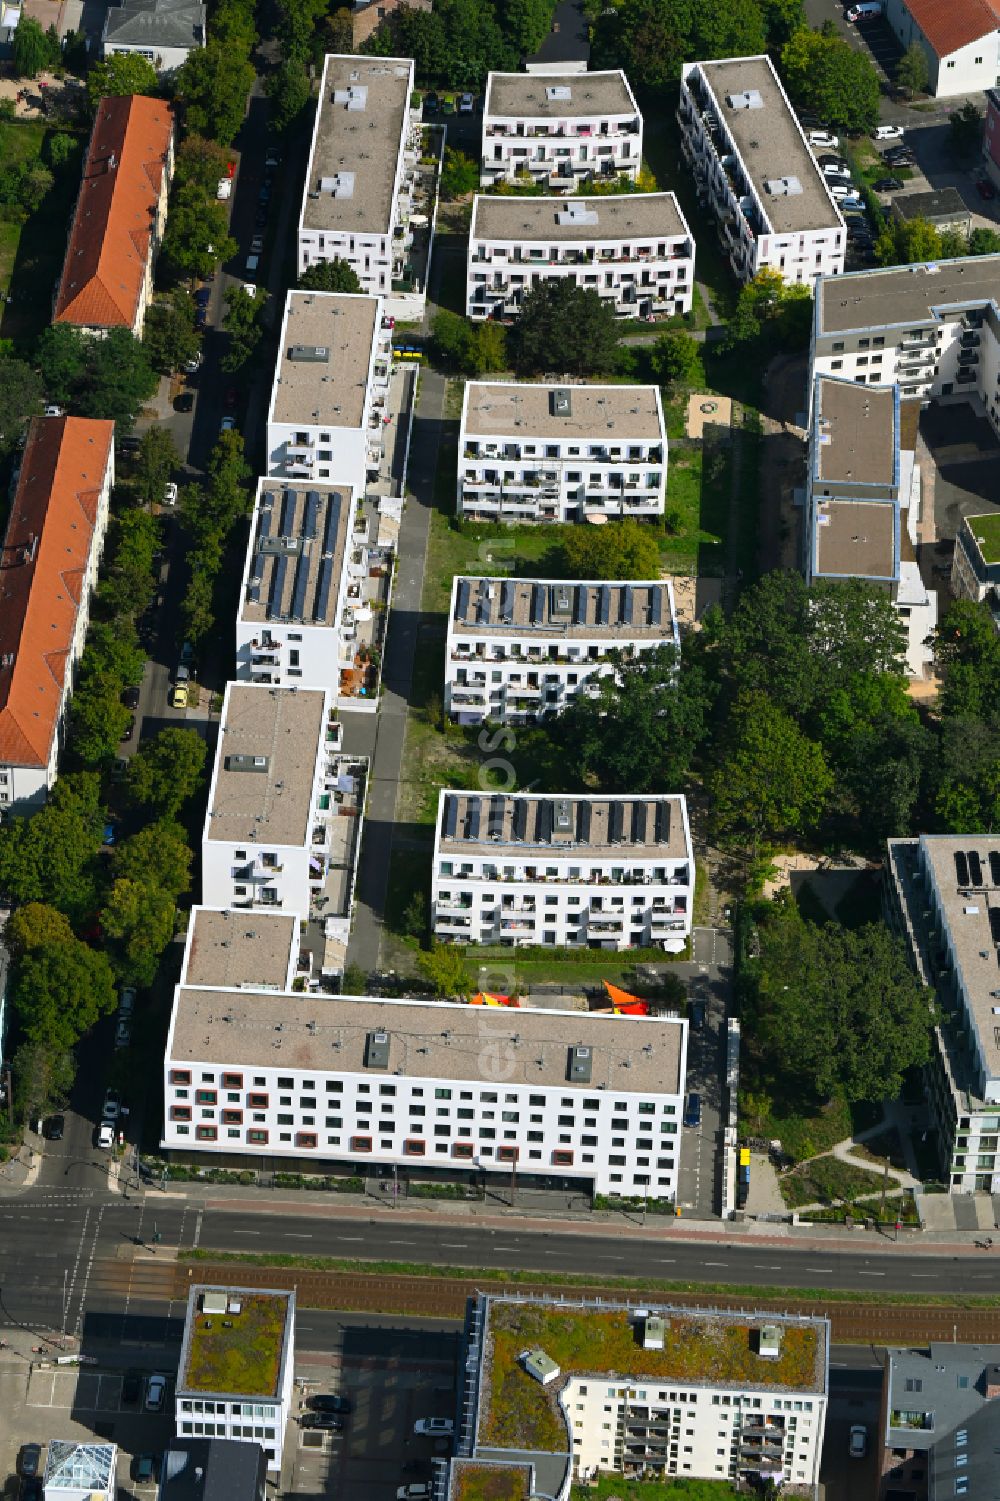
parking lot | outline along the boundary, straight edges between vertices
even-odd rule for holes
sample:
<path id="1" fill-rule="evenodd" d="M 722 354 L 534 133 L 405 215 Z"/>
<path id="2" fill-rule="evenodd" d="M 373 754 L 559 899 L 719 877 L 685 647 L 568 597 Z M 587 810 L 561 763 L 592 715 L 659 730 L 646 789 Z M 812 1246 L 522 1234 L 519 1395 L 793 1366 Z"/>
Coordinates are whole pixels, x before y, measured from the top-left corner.
<path id="1" fill-rule="evenodd" d="M 705 967 L 704 972 L 695 975 L 688 984 L 689 1001 L 704 1004 L 704 1026 L 691 1026 L 686 1089 L 699 1093 L 701 1098 L 701 1119 L 699 1127 L 681 1125 L 677 1203 L 682 1212 L 707 1217 L 717 1214 L 719 1207 L 719 1173 L 724 1082 L 724 1044 L 726 1001 L 726 983 L 718 973 Z"/>

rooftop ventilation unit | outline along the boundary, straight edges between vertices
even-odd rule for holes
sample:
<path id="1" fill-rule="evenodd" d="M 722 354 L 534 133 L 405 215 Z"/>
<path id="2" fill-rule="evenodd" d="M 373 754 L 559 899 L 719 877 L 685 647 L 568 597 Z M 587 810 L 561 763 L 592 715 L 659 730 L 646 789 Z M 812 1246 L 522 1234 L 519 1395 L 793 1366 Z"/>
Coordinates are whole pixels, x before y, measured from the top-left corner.
<path id="1" fill-rule="evenodd" d="M 778 1325 L 766 1324 L 760 1328 L 758 1336 L 758 1353 L 761 1359 L 778 1360 L 781 1353 L 781 1331 Z"/>
<path id="2" fill-rule="evenodd" d="M 367 100 L 367 87 L 359 84 L 353 84 L 345 89 L 335 89 L 333 96 L 334 104 L 343 105 L 348 111 L 362 111 L 366 108 Z"/>
<path id="3" fill-rule="evenodd" d="M 366 1067 L 373 1069 L 388 1069 L 389 1063 L 390 1041 L 388 1032 L 384 1030 L 376 1030 L 368 1033 L 366 1037 L 365 1062 Z"/>
<path id="4" fill-rule="evenodd" d="M 775 197 L 802 195 L 803 190 L 800 180 L 793 175 L 774 179 L 765 179 L 764 186 L 766 192 Z"/>
<path id="5" fill-rule="evenodd" d="M 321 192 L 328 193 L 338 199 L 349 199 L 353 197 L 355 182 L 355 173 L 346 171 L 342 171 L 330 176 L 321 177 L 319 185 Z"/>
<path id="6" fill-rule="evenodd" d="M 734 93 L 728 94 L 725 99 L 729 107 L 735 111 L 752 110 L 758 110 L 763 108 L 763 100 L 759 91 L 755 89 L 750 89 Z"/>
<path id="7" fill-rule="evenodd" d="M 263 755 L 233 754 L 226 757 L 225 764 L 227 770 L 233 772 L 259 772 L 268 773 L 270 757 Z"/>
<path id="8" fill-rule="evenodd" d="M 222 1315 L 228 1311 L 228 1297 L 225 1292 L 207 1291 L 202 1294 L 201 1305 L 201 1311 L 206 1314 L 213 1315 Z"/>
<path id="9" fill-rule="evenodd" d="M 666 1324 L 662 1317 L 654 1315 L 647 1315 L 643 1323 L 642 1340 L 643 1348 L 650 1350 L 664 1350 Z"/>
<path id="10" fill-rule="evenodd" d="M 546 98 L 551 102 L 569 102 L 572 96 L 571 91 L 571 87 L 567 85 L 551 85 L 546 87 L 545 92 Z"/>
<path id="11" fill-rule="evenodd" d="M 574 823 L 572 812 L 572 802 L 568 799 L 561 798 L 556 800 L 553 810 L 553 829 L 556 834 L 569 835 L 573 833 Z"/>
<path id="12" fill-rule="evenodd" d="M 301 539 L 297 537 L 261 537 L 258 547 L 258 555 L 263 556 L 281 556 L 296 555 L 300 552 L 302 545 Z"/>
<path id="13" fill-rule="evenodd" d="M 560 1371 L 558 1364 L 539 1347 L 522 1351 L 520 1358 L 524 1370 L 543 1386 L 547 1385 L 558 1378 Z"/>
<path id="14" fill-rule="evenodd" d="M 572 401 L 570 389 L 564 388 L 556 388 L 550 394 L 550 407 L 551 415 L 559 417 L 570 417 L 572 413 Z"/>
<path id="15" fill-rule="evenodd" d="M 592 1049 L 588 1046 L 578 1046 L 570 1047 L 569 1056 L 568 1078 L 571 1082 L 585 1084 L 590 1083 L 592 1078 L 592 1066 L 593 1060 Z"/>
<path id="16" fill-rule="evenodd" d="M 320 363 L 328 363 L 330 356 L 330 348 L 325 346 L 293 345 L 289 347 L 287 357 L 290 361 Z"/>
<path id="17" fill-rule="evenodd" d="M 550 602 L 550 618 L 555 621 L 569 622 L 572 616 L 573 588 L 567 584 L 556 584 L 551 587 Z"/>
<path id="18" fill-rule="evenodd" d="M 596 211 L 588 209 L 585 202 L 569 203 L 570 204 L 556 214 L 556 222 L 561 225 L 582 226 L 595 226 L 599 223 Z"/>

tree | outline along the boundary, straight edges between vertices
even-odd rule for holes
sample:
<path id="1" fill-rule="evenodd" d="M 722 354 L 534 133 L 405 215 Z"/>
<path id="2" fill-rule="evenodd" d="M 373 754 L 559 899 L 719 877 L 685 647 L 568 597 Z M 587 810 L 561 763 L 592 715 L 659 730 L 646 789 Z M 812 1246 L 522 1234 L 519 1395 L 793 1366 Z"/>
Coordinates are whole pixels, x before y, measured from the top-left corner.
<path id="1" fill-rule="evenodd" d="M 513 367 L 520 376 L 559 369 L 580 377 L 605 373 L 613 367 L 618 348 L 618 336 L 613 306 L 592 289 L 578 287 L 567 277 L 539 281 L 524 297 L 519 316 L 507 335 L 507 346 Z"/>
<path id="2" fill-rule="evenodd" d="M 111 419 L 128 430 L 145 401 L 154 393 L 158 383 L 147 349 L 127 329 L 115 328 L 98 340 L 78 328 L 67 325 L 52 325 L 43 332 L 38 344 L 37 359 L 46 390 L 51 398 L 67 406 L 73 415 Z"/>
<path id="3" fill-rule="evenodd" d="M 150 741 L 144 741 L 130 761 L 127 776 L 127 787 L 130 799 L 134 804 L 150 809 L 160 818 L 170 819 L 177 816 L 201 785 L 207 751 L 205 742 L 195 731 L 182 728 L 166 728 Z"/>
<path id="4" fill-rule="evenodd" d="M 12 44 L 12 58 L 15 75 L 20 78 L 34 79 L 41 72 L 54 66 L 60 59 L 58 42 L 54 57 L 50 39 L 38 22 L 22 14 L 13 35 Z"/>
<path id="5" fill-rule="evenodd" d="M 304 64 L 298 56 L 283 60 L 267 81 L 266 92 L 270 105 L 271 121 L 275 129 L 280 132 L 288 131 L 301 116 L 311 100 L 311 83 Z"/>
<path id="6" fill-rule="evenodd" d="M 875 255 L 879 264 L 921 264 L 942 258 L 942 239 L 936 228 L 925 219 L 915 218 L 898 222 L 887 222 L 880 232 L 875 244 Z"/>
<path id="7" fill-rule="evenodd" d="M 972 100 L 968 100 L 957 110 L 948 114 L 949 126 L 948 143 L 954 153 L 960 157 L 967 157 L 978 153 L 982 144 L 984 117 Z"/>
<path id="8" fill-rule="evenodd" d="M 87 84 L 88 98 L 92 109 L 96 109 L 101 98 L 113 96 L 154 95 L 159 92 L 159 81 L 153 64 L 139 53 L 112 53 L 103 61 L 92 64 L 88 73 Z"/>
<path id="9" fill-rule="evenodd" d="M 61 775 L 52 790 L 48 802 L 31 817 L 0 826 L 0 887 L 19 903 L 42 902 L 54 906 L 75 921 L 92 912 L 95 898 L 95 862 L 101 847 L 106 811 L 101 803 L 99 778 L 91 773 L 70 773 Z"/>
<path id="10" fill-rule="evenodd" d="M 175 915 L 175 905 L 169 894 L 147 883 L 128 879 L 117 879 L 113 885 L 107 902 L 101 913 L 101 921 L 119 975 L 144 987 L 151 986 L 155 978 L 160 958 L 173 936 Z"/>
<path id="11" fill-rule="evenodd" d="M 229 152 L 215 141 L 190 131 L 178 147 L 176 156 L 175 183 L 178 187 L 184 185 L 197 186 L 207 198 L 214 200 L 218 181 L 226 175 L 229 162 Z"/>
<path id="12" fill-rule="evenodd" d="M 432 326 L 432 337 L 435 359 L 446 367 L 474 377 L 507 369 L 507 332 L 502 325 L 489 322 L 474 325 L 459 315 L 442 310 L 435 317 Z"/>
<path id="13" fill-rule="evenodd" d="M 20 359 L 0 356 L 0 458 L 12 452 L 30 416 L 41 414 L 44 394 L 44 386 L 40 375 L 33 367 Z"/>
<path id="14" fill-rule="evenodd" d="M 802 27 L 793 34 L 781 50 L 781 71 L 789 95 L 796 106 L 811 108 L 832 125 L 850 130 L 871 131 L 877 123 L 880 94 L 878 73 L 867 53 L 856 51 L 831 27 L 824 25 L 822 30 L 812 30 Z"/>
<path id="15" fill-rule="evenodd" d="M 712 693 L 703 670 L 690 662 L 679 669 L 674 647 L 663 645 L 632 659 L 615 655 L 616 674 L 601 678 L 595 697 L 577 696 L 552 727 L 567 770 L 580 784 L 596 782 L 601 791 L 634 793 L 678 790 L 685 782 L 695 754 L 705 735 Z"/>
<path id="16" fill-rule="evenodd" d="M 906 91 L 910 95 L 926 91 L 930 76 L 927 55 L 919 42 L 914 41 L 909 46 L 897 63 L 895 79 L 897 86 Z"/>
<path id="17" fill-rule="evenodd" d="M 223 144 L 231 143 L 244 119 L 247 97 L 255 79 L 255 71 L 249 60 L 249 47 L 227 45 L 219 33 L 217 14 L 211 39 L 206 47 L 193 50 L 175 76 L 176 96 L 184 103 L 189 129 Z"/>
<path id="18" fill-rule="evenodd" d="M 790 348 L 805 348 L 808 344 L 812 311 L 811 294 L 809 288 L 800 284 L 787 286 L 780 272 L 765 267 L 740 290 L 735 311 L 727 327 L 726 344 L 730 348 L 753 341 L 763 333 L 765 326 L 771 326 L 776 331 L 779 342 Z"/>
<path id="19" fill-rule="evenodd" d="M 182 461 L 170 431 L 165 427 L 153 426 L 144 433 L 140 441 L 140 449 L 134 472 L 137 495 L 144 501 L 152 504 L 162 501 L 165 487 Z"/>
<path id="20" fill-rule="evenodd" d="M 565 528 L 561 538 L 562 570 L 565 577 L 581 579 L 650 579 L 659 577 L 659 551 L 655 531 L 631 518 L 626 518 L 600 527 L 574 526 Z"/>
<path id="21" fill-rule="evenodd" d="M 445 201 L 454 201 L 478 190 L 480 181 L 479 166 L 473 158 L 452 147 L 445 147 L 440 183 L 441 194 Z"/>
<path id="22" fill-rule="evenodd" d="M 620 6 L 603 8 L 594 29 L 594 66 L 624 66 L 632 83 L 647 91 L 676 83 L 682 63 L 692 57 L 708 58 L 743 56 L 764 52 L 767 41 L 763 13 L 757 0 L 721 0 L 712 6 L 695 4 L 688 0 L 624 0 Z"/>
<path id="23" fill-rule="evenodd" d="M 49 165 L 55 173 L 60 173 L 64 170 L 78 170 L 78 161 L 80 154 L 80 144 L 78 138 L 64 131 L 57 131 L 48 138 L 46 144 L 46 154 Z"/>
<path id="24" fill-rule="evenodd" d="M 939 701 L 940 712 L 947 718 L 990 720 L 997 715 L 996 685 L 1000 678 L 1000 639 L 986 605 L 972 600 L 957 600 L 949 608 L 935 632 L 934 654 L 942 686 Z"/>
<path id="25" fill-rule="evenodd" d="M 529 56 L 537 51 L 551 30 L 555 5 L 554 0 L 502 0 L 499 9 L 499 20 L 505 35 L 520 56 Z"/>
<path id="26" fill-rule="evenodd" d="M 16 909 L 9 919 L 5 931 L 5 940 L 15 958 L 42 947 L 73 943 L 75 939 L 68 919 L 62 912 L 42 902 L 28 902 Z"/>
<path id="27" fill-rule="evenodd" d="M 302 288 L 327 292 L 360 294 L 362 287 L 359 279 L 351 264 L 339 257 L 330 260 L 317 262 L 306 268 L 299 277 L 299 283 Z"/>
<path id="28" fill-rule="evenodd" d="M 714 823 L 720 834 L 756 845 L 764 840 L 804 834 L 817 826 L 835 784 L 820 745 L 803 734 L 794 720 L 764 694 L 747 692 L 739 695 L 726 723 L 716 765 L 707 781 Z"/>
<path id="29" fill-rule="evenodd" d="M 194 315 L 191 297 L 185 292 L 177 288 L 170 298 L 156 301 L 147 308 L 144 326 L 143 342 L 150 360 L 156 370 L 167 375 L 180 369 L 197 355 L 201 342 L 194 326 Z"/>
<path id="30" fill-rule="evenodd" d="M 689 334 L 682 330 L 668 330 L 657 338 L 649 352 L 650 364 L 655 379 L 662 385 L 692 386 L 702 383 L 704 379 L 701 357 L 701 345 Z"/>
<path id="31" fill-rule="evenodd" d="M 55 1051 L 69 1050 L 104 1016 L 112 1014 L 118 1004 L 114 976 L 107 954 L 93 949 L 80 940 L 73 938 L 56 944 L 43 944 L 25 953 L 16 965 L 12 987 L 12 1003 L 21 1031 L 29 1042 L 43 1043 Z"/>
<path id="32" fill-rule="evenodd" d="M 236 241 L 228 234 L 228 220 L 225 205 L 212 197 L 208 198 L 202 188 L 193 181 L 180 185 L 173 195 L 162 246 L 162 256 L 167 274 L 174 278 L 207 276 L 221 261 L 230 259 L 238 251 Z"/>
<path id="33" fill-rule="evenodd" d="M 362 996 L 367 993 L 368 977 L 364 969 L 356 964 L 347 964 L 342 977 L 342 993 L 346 995 L 355 995 Z"/>
<path id="34" fill-rule="evenodd" d="M 71 737 L 73 753 L 83 766 L 93 769 L 108 765 L 116 756 L 130 720 L 130 712 L 120 699 L 120 685 L 112 679 L 95 677 L 79 684 L 71 702 Z"/>
<path id="35" fill-rule="evenodd" d="M 983 227 L 977 227 L 972 230 L 968 242 L 968 253 L 972 255 L 980 255 L 995 254 L 1000 252 L 1000 235 L 994 230 Z"/>
<path id="36" fill-rule="evenodd" d="M 438 0 L 432 11 L 419 11 L 403 5 L 388 16 L 371 39 L 367 49 L 380 55 L 413 57 L 417 76 L 428 83 L 448 88 L 482 87 L 490 70 L 509 71 L 518 67 L 519 51 L 505 35 L 492 0 Z"/>
<path id="37" fill-rule="evenodd" d="M 155 592 L 155 582 L 153 574 L 153 556 L 159 546 L 160 532 L 158 523 L 148 512 L 141 509 L 132 509 L 112 518 L 109 534 L 108 559 L 98 590 L 98 596 L 102 606 L 120 621 L 121 616 L 136 616 L 147 608 Z"/>
<path id="38" fill-rule="evenodd" d="M 73 1086 L 76 1070 L 74 1056 L 69 1049 L 55 1050 L 42 1041 L 34 1042 L 25 1041 L 14 1055 L 12 1070 L 16 1117 L 23 1122 L 33 1121 L 63 1107 L 68 1103 Z"/>
<path id="39" fill-rule="evenodd" d="M 260 286 L 252 295 L 242 286 L 232 286 L 225 293 L 226 312 L 223 321 L 223 326 L 230 336 L 229 343 L 221 361 L 223 370 L 231 372 L 241 369 L 252 355 L 262 335 L 260 319 L 267 297 L 266 291 Z"/>
<path id="40" fill-rule="evenodd" d="M 429 951 L 420 952 L 417 956 L 417 966 L 421 976 L 439 997 L 462 996 L 472 989 L 472 982 L 463 952 L 460 947 L 434 941 Z"/>

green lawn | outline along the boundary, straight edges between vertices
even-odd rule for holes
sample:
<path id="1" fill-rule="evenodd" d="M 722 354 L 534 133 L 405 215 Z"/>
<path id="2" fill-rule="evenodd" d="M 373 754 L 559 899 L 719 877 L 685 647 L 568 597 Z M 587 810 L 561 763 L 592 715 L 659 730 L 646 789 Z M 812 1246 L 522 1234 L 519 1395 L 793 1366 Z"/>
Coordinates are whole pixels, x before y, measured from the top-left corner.
<path id="1" fill-rule="evenodd" d="M 52 187 L 38 209 L 21 224 L 0 209 L 0 287 L 10 298 L 4 306 L 0 335 L 19 341 L 32 341 L 50 321 L 53 296 L 63 263 L 70 220 L 79 185 L 79 162 L 69 161 L 59 171 Z M 0 122 L 0 161 L 6 167 L 45 158 L 45 144 L 52 131 L 48 125 L 35 121 L 11 122 Z"/>
<path id="2" fill-rule="evenodd" d="M 972 532 L 979 546 L 986 564 L 993 565 L 1000 562 L 1000 512 L 967 517 Z"/>
<path id="3" fill-rule="evenodd" d="M 883 1173 L 857 1167 L 830 1156 L 817 1158 L 781 1177 L 779 1184 L 785 1203 L 792 1209 L 813 1202 L 832 1206 L 838 1203 L 850 1203 L 860 1195 L 878 1194 L 884 1185 Z M 891 1190 L 896 1187 L 895 1179 L 889 1178 L 888 1183 Z"/>
<path id="4" fill-rule="evenodd" d="M 287 1300 L 272 1294 L 241 1294 L 242 1312 L 227 1317 L 199 1315 L 194 1322 L 184 1377 L 186 1388 L 209 1393 L 230 1393 L 249 1396 L 272 1396 L 277 1394 Z"/>
<path id="5" fill-rule="evenodd" d="M 569 1501 L 611 1501 L 614 1497 L 622 1501 L 726 1501 L 741 1494 L 729 1482 L 706 1479 L 680 1478 L 673 1480 L 636 1480 L 618 1475 L 605 1474 L 593 1485 L 573 1485 Z"/>

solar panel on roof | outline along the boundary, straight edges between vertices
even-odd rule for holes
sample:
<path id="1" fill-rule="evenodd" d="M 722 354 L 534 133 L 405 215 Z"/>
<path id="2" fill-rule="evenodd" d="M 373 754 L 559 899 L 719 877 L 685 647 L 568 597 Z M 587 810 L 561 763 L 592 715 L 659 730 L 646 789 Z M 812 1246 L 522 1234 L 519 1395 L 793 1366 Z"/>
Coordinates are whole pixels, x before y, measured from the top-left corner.
<path id="1" fill-rule="evenodd" d="M 260 603 L 260 584 L 259 580 L 253 580 L 248 587 L 248 602 L 255 605 Z"/>
<path id="2" fill-rule="evenodd" d="M 968 851 L 968 859 L 970 874 L 970 881 L 973 886 L 978 887 L 983 884 L 982 877 L 982 866 L 979 854 L 975 851 Z"/>
<path id="3" fill-rule="evenodd" d="M 525 839 L 527 828 L 528 806 L 526 799 L 520 798 L 515 800 L 514 805 L 513 830 L 514 838 L 521 841 Z"/>
<path id="4" fill-rule="evenodd" d="M 624 806 L 620 801 L 615 801 L 610 804 L 609 819 L 609 830 L 610 842 L 614 844 L 621 843 L 624 835 Z"/>
<path id="5" fill-rule="evenodd" d="M 305 617 L 306 594 L 309 571 L 309 561 L 306 553 L 300 553 L 297 564 L 290 614 L 290 618 L 296 621 L 303 621 Z"/>
<path id="6" fill-rule="evenodd" d="M 444 838 L 454 839 L 457 829 L 458 805 L 458 799 L 453 796 L 446 796 L 444 807 Z"/>
<path id="7" fill-rule="evenodd" d="M 537 826 L 537 837 L 540 842 L 551 842 L 553 822 L 553 812 L 551 803 L 547 800 L 543 800 L 537 806 L 538 811 Z"/>
<path id="8" fill-rule="evenodd" d="M 516 588 L 513 580 L 505 580 L 501 586 L 500 609 L 500 618 L 502 622 L 509 623 L 513 620 L 516 592 Z"/>
<path id="9" fill-rule="evenodd" d="M 294 520 L 296 508 L 295 493 L 288 489 L 284 489 L 282 497 L 280 528 L 279 535 L 283 537 L 291 537 L 294 533 Z"/>
<path id="10" fill-rule="evenodd" d="M 1000 908 L 992 907 L 989 910 L 989 917 L 992 941 L 996 944 L 1000 946 Z"/>
<path id="11" fill-rule="evenodd" d="M 307 492 L 302 532 L 304 539 L 312 540 L 316 536 L 320 499 L 319 493 L 315 491 Z"/>
<path id="12" fill-rule="evenodd" d="M 267 615 L 268 619 L 282 618 L 281 602 L 283 598 L 288 562 L 288 556 L 283 554 L 276 558 L 275 565 L 271 578 L 268 601 Z"/>
<path id="13" fill-rule="evenodd" d="M 540 584 L 534 584 L 532 591 L 531 620 L 532 625 L 540 625 L 544 623 L 545 615 L 545 588 Z"/>
<path id="14" fill-rule="evenodd" d="M 610 618 L 610 588 L 606 585 L 601 585 L 598 594 L 598 623 L 603 626 L 607 626 Z"/>
<path id="15" fill-rule="evenodd" d="M 965 887 L 969 885 L 969 870 L 967 857 L 964 851 L 956 850 L 954 854 L 957 882 L 960 887 Z"/>
<path id="16" fill-rule="evenodd" d="M 495 795 L 490 799 L 488 829 L 489 838 L 501 838 L 503 834 L 505 799 L 502 795 Z"/>
<path id="17" fill-rule="evenodd" d="M 478 620 L 480 624 L 488 625 L 492 623 L 493 603 L 491 586 L 483 580 L 480 586 L 480 592 L 478 604 Z"/>
<path id="18" fill-rule="evenodd" d="M 578 586 L 575 592 L 574 623 L 578 626 L 585 625 L 587 620 L 588 591 L 584 586 Z"/>
<path id="19" fill-rule="evenodd" d="M 322 549 L 324 553 L 331 554 L 335 552 L 338 532 L 341 507 L 343 502 L 342 496 L 336 492 L 329 497 L 325 522 Z"/>
<path id="20" fill-rule="evenodd" d="M 661 802 L 656 805 L 656 841 L 659 845 L 668 843 L 670 838 L 671 812 L 670 803 Z"/>
<path id="21" fill-rule="evenodd" d="M 456 602 L 456 619 L 463 621 L 467 619 L 471 589 L 471 583 L 469 579 L 461 578 L 458 583 Z"/>
<path id="22" fill-rule="evenodd" d="M 313 622 L 322 622 L 328 619 L 334 571 L 334 560 L 330 557 L 324 557 L 321 562 L 318 577 L 313 609 Z"/>
<path id="23" fill-rule="evenodd" d="M 259 514 L 259 535 L 262 539 L 270 536 L 273 517 L 273 509 L 269 496 L 262 501 Z"/>
<path id="24" fill-rule="evenodd" d="M 633 804 L 632 837 L 633 842 L 637 844 L 644 844 L 646 839 L 647 817 L 647 808 L 644 802 L 639 801 Z"/>
<path id="25" fill-rule="evenodd" d="M 633 622 L 634 596 L 634 591 L 631 585 L 626 584 L 623 589 L 621 620 L 624 625 L 631 625 Z"/>
<path id="26" fill-rule="evenodd" d="M 478 840 L 480 833 L 480 798 L 475 797 L 468 799 L 468 807 L 466 819 L 466 837 L 471 840 Z"/>
<path id="27" fill-rule="evenodd" d="M 577 840 L 582 843 L 588 843 L 590 839 L 591 821 L 591 803 L 585 799 L 577 803 Z"/>
<path id="28" fill-rule="evenodd" d="M 1000 887 L 1000 852 L 992 851 L 988 855 L 991 874 L 991 884 Z"/>

